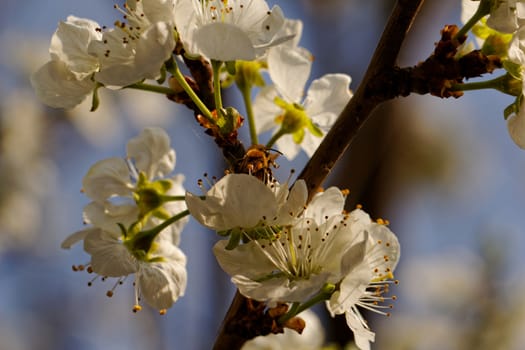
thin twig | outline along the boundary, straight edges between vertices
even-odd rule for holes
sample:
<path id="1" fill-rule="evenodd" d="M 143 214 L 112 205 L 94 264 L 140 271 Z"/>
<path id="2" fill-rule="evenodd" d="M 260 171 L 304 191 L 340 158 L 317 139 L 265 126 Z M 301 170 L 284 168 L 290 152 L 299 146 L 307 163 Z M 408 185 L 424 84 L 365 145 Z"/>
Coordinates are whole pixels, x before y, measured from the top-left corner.
<path id="1" fill-rule="evenodd" d="M 392 12 L 361 84 L 315 153 L 306 165 L 299 177 L 306 181 L 309 191 L 309 200 L 314 195 L 334 166 L 356 136 L 358 131 L 374 110 L 379 104 L 385 101 L 385 97 L 372 94 L 377 89 L 376 85 L 383 73 L 394 68 L 401 46 L 410 27 L 424 0 L 398 0 Z"/>
<path id="2" fill-rule="evenodd" d="M 389 69 L 393 69 L 406 34 L 424 0 L 399 0 L 394 7 L 362 83 L 316 152 L 310 160 L 299 177 L 304 179 L 308 185 L 311 197 L 324 180 L 354 138 L 360 128 L 375 107 L 385 100 L 385 98 L 377 98 L 370 94 L 371 89 L 382 72 Z M 234 332 L 229 325 L 243 318 L 243 313 L 247 299 L 237 292 L 224 319 L 213 349 L 218 350 L 233 350 L 240 349 L 249 338 L 243 337 L 243 329 L 238 329 Z"/>

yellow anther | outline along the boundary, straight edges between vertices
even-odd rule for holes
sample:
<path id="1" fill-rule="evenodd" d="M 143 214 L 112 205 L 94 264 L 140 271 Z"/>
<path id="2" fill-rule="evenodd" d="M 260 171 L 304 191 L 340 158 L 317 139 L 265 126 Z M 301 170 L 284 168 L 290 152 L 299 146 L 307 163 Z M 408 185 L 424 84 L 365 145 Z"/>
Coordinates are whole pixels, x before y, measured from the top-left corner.
<path id="1" fill-rule="evenodd" d="M 167 311 L 166 309 L 163 309 L 159 310 L 159 312 L 160 315 L 164 315 L 168 312 Z"/>
<path id="2" fill-rule="evenodd" d="M 132 311 L 135 313 L 142 310 L 142 307 L 140 305 L 136 304 L 135 306 L 134 304 Z"/>

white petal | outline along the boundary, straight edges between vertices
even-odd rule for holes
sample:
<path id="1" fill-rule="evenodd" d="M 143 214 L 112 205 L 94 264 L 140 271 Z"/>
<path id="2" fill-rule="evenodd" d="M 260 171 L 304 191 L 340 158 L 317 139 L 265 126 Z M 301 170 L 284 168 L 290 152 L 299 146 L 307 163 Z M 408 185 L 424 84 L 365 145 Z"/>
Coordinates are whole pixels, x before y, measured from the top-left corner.
<path id="1" fill-rule="evenodd" d="M 285 20 L 284 15 L 281 9 L 278 5 L 275 5 L 270 12 L 266 11 L 261 11 L 265 17 L 260 26 L 261 27 L 250 31 L 252 41 L 256 47 L 262 49 L 277 45 L 290 40 L 296 35 L 294 34 L 284 34 L 279 36 L 275 35 L 280 32 L 284 24 Z M 264 50 L 259 50 L 257 56 L 264 54 Z"/>
<path id="2" fill-rule="evenodd" d="M 491 11 L 490 15 L 486 22 L 487 26 L 492 28 L 503 33 L 513 33 L 519 28 L 518 19 L 516 15 L 515 5 L 508 0 L 506 1 L 500 1 L 500 2 L 496 9 Z"/>
<path id="3" fill-rule="evenodd" d="M 287 197 L 283 200 L 277 200 L 285 203 L 279 210 L 280 214 L 279 220 L 277 224 L 282 225 L 290 225 L 296 220 L 298 215 L 302 212 L 306 204 L 307 199 L 308 195 L 308 191 L 305 180 L 299 179 L 301 180 L 296 181 L 294 185 L 290 191 L 285 191 Z M 287 187 L 287 184 L 283 185 Z"/>
<path id="4" fill-rule="evenodd" d="M 54 60 L 59 60 L 65 63 L 69 70 L 75 75 L 78 80 L 82 80 L 97 70 L 99 65 L 96 57 L 88 54 L 88 46 L 91 41 L 96 40 L 100 40 L 102 36 L 101 30 L 96 30 L 101 27 L 95 22 L 91 20 L 69 16 L 66 22 L 60 22 L 56 32 L 51 39 L 50 52 Z"/>
<path id="5" fill-rule="evenodd" d="M 204 200 L 190 193 L 186 193 L 186 203 L 191 214 L 198 221 L 205 226 L 213 229 L 219 231 L 240 227 L 245 228 L 252 228 L 264 217 L 271 219 L 276 216 L 277 207 L 275 198 L 273 193 L 263 182 L 252 176 L 244 174 L 229 174 L 216 183 L 207 194 Z M 252 200 L 257 197 L 256 201 Z"/>
<path id="6" fill-rule="evenodd" d="M 238 27 L 229 23 L 215 22 L 204 26 L 196 30 L 193 38 L 202 54 L 211 59 L 221 61 L 252 60 L 256 58 L 254 47 L 250 39 L 246 33 Z"/>
<path id="7" fill-rule="evenodd" d="M 305 109 L 308 115 L 312 118 L 313 122 L 319 125 L 326 125 L 322 118 L 317 118 L 316 116 L 326 113 L 331 113 L 338 116 L 350 99 L 352 95 L 349 89 L 349 85 L 352 79 L 347 75 L 343 74 L 326 74 L 322 78 L 314 80 L 310 86 L 304 104 Z"/>
<path id="8" fill-rule="evenodd" d="M 322 222 L 327 221 L 325 217 L 329 217 L 334 215 L 341 214 L 344 208 L 345 198 L 340 190 L 336 187 L 330 187 L 330 188 L 322 192 L 316 194 L 308 205 L 305 213 L 305 217 L 314 219 L 319 226 Z"/>
<path id="9" fill-rule="evenodd" d="M 301 145 L 296 144 L 293 140 L 292 136 L 290 135 L 285 135 L 277 140 L 276 144 L 279 151 L 282 152 L 285 157 L 289 160 L 293 160 L 297 155 L 301 149 Z"/>
<path id="10" fill-rule="evenodd" d="M 285 17 L 285 21 L 279 32 L 277 34 L 278 37 L 288 36 L 293 35 L 293 39 L 286 42 L 282 45 L 289 45 L 287 46 L 297 47 L 299 43 L 302 36 L 303 26 L 303 22 L 300 20 L 294 20 L 286 18 Z"/>
<path id="11" fill-rule="evenodd" d="M 82 181 L 83 190 L 87 196 L 96 201 L 104 201 L 113 196 L 129 196 L 132 187 L 130 183 L 130 175 L 128 166 L 123 159 L 114 157 L 97 162 L 87 172 Z"/>
<path id="12" fill-rule="evenodd" d="M 303 279 L 292 281 L 285 277 L 273 278 L 268 279 L 262 282 L 257 282 L 250 279 L 243 275 L 237 275 L 232 277 L 232 281 L 237 287 L 242 295 L 260 301 L 265 301 L 270 303 L 281 302 L 304 302 L 320 291 L 323 286 L 326 283 L 328 275 L 324 274 L 320 274 L 311 276 L 307 279 Z"/>
<path id="13" fill-rule="evenodd" d="M 277 89 L 287 102 L 294 103 L 300 103 L 304 93 L 305 86 L 310 74 L 312 62 L 312 56 L 305 56 L 304 51 L 295 49 L 294 47 L 284 46 L 279 46 L 271 49 L 268 54 L 268 72 Z"/>
<path id="14" fill-rule="evenodd" d="M 172 246 L 173 252 L 168 256 L 163 257 L 165 261 L 161 262 L 147 263 L 145 262 L 140 264 L 140 268 L 137 274 L 137 282 L 143 297 L 148 304 L 160 310 L 169 308 L 180 297 L 184 295 L 187 284 L 186 257 L 178 247 Z"/>
<path id="15" fill-rule="evenodd" d="M 261 133 L 275 128 L 279 125 L 274 121 L 276 117 L 283 113 L 282 109 L 275 104 L 274 100 L 278 95 L 277 90 L 274 85 L 263 87 L 256 96 L 253 103 L 254 118 L 256 122 L 256 129 L 258 133 Z"/>
<path id="16" fill-rule="evenodd" d="M 320 145 L 326 134 L 326 130 L 323 130 L 323 128 L 320 129 L 324 132 L 325 132 L 323 136 L 321 137 L 320 137 L 313 135 L 309 132 L 305 132 L 304 138 L 300 146 L 306 154 L 309 157 L 313 157 L 312 156 Z M 332 119 L 335 119 L 336 115 L 331 114 L 334 118 Z"/>
<path id="17" fill-rule="evenodd" d="M 362 317 L 357 310 L 353 310 L 346 313 L 345 316 L 347 324 L 354 334 L 355 343 L 360 350 L 370 350 L 370 342 L 375 342 L 375 333 L 371 331 L 363 325 Z"/>
<path id="18" fill-rule="evenodd" d="M 89 77 L 82 80 L 77 80 L 74 74 L 68 70 L 66 65 L 62 61 L 52 60 L 47 63 L 31 76 L 31 83 L 41 101 L 47 105 L 56 108 L 72 108 L 79 104 L 93 91 L 95 84 Z"/>
<path id="19" fill-rule="evenodd" d="M 133 159 L 138 170 L 144 172 L 150 180 L 158 177 L 162 177 L 172 172 L 175 166 L 175 152 L 170 146 L 170 139 L 167 133 L 162 128 L 147 128 L 142 131 L 140 135 L 129 140 L 127 146 L 127 156 Z"/>
<path id="20" fill-rule="evenodd" d="M 102 202 L 92 202 L 84 207 L 83 216 L 84 221 L 109 233 L 114 234 L 115 237 L 120 237 L 121 233 L 118 223 L 123 224 L 127 229 L 132 223 L 136 222 L 139 214 L 139 210 L 135 203 L 129 204 L 114 205 L 108 201 Z"/>
<path id="21" fill-rule="evenodd" d="M 95 230 L 92 228 L 88 228 L 74 233 L 67 237 L 61 244 L 61 248 L 64 249 L 70 249 L 72 245 L 73 245 L 82 240 L 84 240 L 87 235 L 93 230 Z"/>
<path id="22" fill-rule="evenodd" d="M 507 119 L 507 128 L 510 136 L 516 145 L 522 149 L 525 149 L 525 107 L 523 102 L 518 113 L 511 116 Z"/>
<path id="23" fill-rule="evenodd" d="M 170 225 L 167 229 L 171 234 L 171 239 L 172 243 L 178 246 L 180 242 L 180 237 L 183 229 L 189 221 L 189 216 L 187 216 Z M 185 196 L 185 190 L 181 183 L 184 181 L 184 176 L 180 174 L 170 179 L 172 186 L 166 195 L 179 196 Z M 163 208 L 172 216 L 187 210 L 186 201 L 171 201 L 163 205 Z M 162 222 L 157 222 L 158 225 Z"/>
<path id="24" fill-rule="evenodd" d="M 91 255 L 91 266 L 94 272 L 102 276 L 113 277 L 121 277 L 137 271 L 138 267 L 135 259 L 124 245 L 112 235 L 99 229 L 91 232 L 84 240 L 84 250 Z"/>
<path id="25" fill-rule="evenodd" d="M 142 0 L 143 11 L 147 19 L 152 23 L 160 22 L 173 23 L 175 19 L 175 15 L 174 11 L 177 0 Z"/>
<path id="26" fill-rule="evenodd" d="M 157 79 L 160 75 L 161 68 L 164 64 L 172 55 L 173 50 L 175 46 L 174 31 L 170 23 L 160 22 L 155 24 L 143 32 L 137 44 L 136 50 L 136 54 L 133 67 L 135 71 L 136 80 L 134 82 L 144 79 Z"/>
<path id="27" fill-rule="evenodd" d="M 376 246 L 371 248 L 371 253 L 367 254 L 367 258 L 374 271 L 376 267 L 379 271 L 379 278 L 384 276 L 384 271 L 394 271 L 400 258 L 400 245 L 397 236 L 385 225 L 381 225 L 373 222 L 368 230 L 370 241 Z"/>
<path id="28" fill-rule="evenodd" d="M 368 266 L 363 265 L 358 269 L 352 270 L 352 272 L 343 279 L 340 284 L 339 290 L 332 294 L 331 298 L 327 304 L 328 309 L 332 315 L 345 313 L 349 310 L 365 295 L 365 291 L 370 282 L 371 277 L 371 273 L 368 268 Z"/>
<path id="29" fill-rule="evenodd" d="M 254 242 L 250 242 L 246 244 L 242 244 L 231 250 L 224 248 L 228 245 L 228 240 L 220 240 L 213 246 L 213 252 L 221 268 L 230 276 L 241 275 L 253 280 L 261 278 L 271 274 L 275 267 L 263 252 L 261 248 Z"/>

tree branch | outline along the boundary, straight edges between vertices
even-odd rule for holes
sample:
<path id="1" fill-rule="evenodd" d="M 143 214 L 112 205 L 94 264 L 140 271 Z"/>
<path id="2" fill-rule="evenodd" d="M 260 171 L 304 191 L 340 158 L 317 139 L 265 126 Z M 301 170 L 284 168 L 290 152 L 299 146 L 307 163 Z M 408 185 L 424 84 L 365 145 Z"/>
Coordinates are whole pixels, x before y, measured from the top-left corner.
<path id="1" fill-rule="evenodd" d="M 383 73 L 393 70 L 402 44 L 409 29 L 424 0 L 398 0 L 390 16 L 361 84 L 315 153 L 306 165 L 299 177 L 305 180 L 309 190 L 309 200 L 317 191 L 334 166 L 353 140 L 360 128 L 379 104 L 390 98 L 386 96 L 378 96 L 373 93 L 378 81 L 382 80 Z"/>

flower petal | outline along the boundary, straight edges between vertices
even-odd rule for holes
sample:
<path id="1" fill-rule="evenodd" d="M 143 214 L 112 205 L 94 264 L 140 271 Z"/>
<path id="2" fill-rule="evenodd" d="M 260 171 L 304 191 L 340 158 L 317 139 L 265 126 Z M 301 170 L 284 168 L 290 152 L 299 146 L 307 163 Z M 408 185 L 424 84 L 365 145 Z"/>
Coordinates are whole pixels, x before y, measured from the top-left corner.
<path id="1" fill-rule="evenodd" d="M 312 120 L 313 122 L 322 127 L 332 126 L 323 121 L 326 119 L 326 113 L 330 113 L 336 116 L 341 112 L 350 99 L 352 95 L 349 89 L 349 85 L 351 81 L 350 76 L 343 74 L 327 74 L 320 78 L 313 81 L 308 90 L 304 105 L 305 110 Z M 323 117 L 317 117 L 323 115 Z"/>
<path id="2" fill-rule="evenodd" d="M 305 213 L 305 217 L 314 219 L 317 223 L 319 225 L 327 219 L 325 218 L 331 216 L 341 214 L 344 209 L 345 199 L 341 191 L 336 187 L 330 187 L 330 188 L 322 192 L 316 194 L 308 205 Z"/>
<path id="3" fill-rule="evenodd" d="M 252 42 L 246 33 L 237 26 L 232 24 L 220 22 L 214 22 L 197 29 L 194 34 L 193 39 L 197 44 L 200 52 L 208 58 L 220 61 L 251 60 L 256 59 L 256 54 Z"/>
<path id="4" fill-rule="evenodd" d="M 520 107 L 520 111 L 516 114 L 510 116 L 507 120 L 507 128 L 510 136 L 516 145 L 521 148 L 525 150 L 525 102 Z"/>
<path id="5" fill-rule="evenodd" d="M 130 183 L 130 175 L 128 166 L 125 161 L 121 158 L 114 157 L 97 162 L 87 172 L 82 181 L 83 190 L 87 196 L 96 201 L 102 202 L 113 196 L 130 196 L 130 190 L 132 186 Z"/>
<path id="6" fill-rule="evenodd" d="M 66 22 L 60 22 L 56 31 L 51 40 L 50 53 L 53 60 L 58 60 L 64 62 L 67 67 L 76 77 L 79 81 L 90 75 L 98 69 L 99 65 L 97 57 L 88 54 L 88 46 L 91 41 L 96 40 L 100 40 L 102 37 L 99 24 L 94 21 L 73 16 L 69 16 Z"/>
<path id="7" fill-rule="evenodd" d="M 138 170 L 144 172 L 150 180 L 158 177 L 162 177 L 172 172 L 175 166 L 175 152 L 170 146 L 170 139 L 167 133 L 162 128 L 147 128 L 142 131 L 140 135 L 129 140 L 127 146 L 127 156 L 133 159 Z"/>
<path id="8" fill-rule="evenodd" d="M 202 199 L 198 196 L 188 193 L 186 195 L 186 203 L 192 216 L 203 225 L 217 231 L 227 230 L 240 227 L 243 228 L 252 228 L 264 217 L 271 219 L 275 217 L 277 213 L 277 205 L 275 197 L 273 193 L 263 182 L 252 176 L 245 174 L 229 174 L 218 181 L 206 195 L 206 199 Z M 252 200 L 257 197 L 256 201 Z"/>
<path id="9" fill-rule="evenodd" d="M 169 253 L 166 255 L 166 245 L 162 254 L 164 262 L 147 262 L 141 263 L 137 276 L 137 284 L 146 302 L 150 305 L 160 310 L 169 308 L 180 297 L 184 295 L 187 283 L 186 258 L 184 254 L 178 247 L 171 245 L 167 242 L 162 243 L 170 245 Z"/>
<path id="10" fill-rule="evenodd" d="M 277 46 L 268 51 L 268 71 L 272 80 L 280 94 L 284 97 L 287 102 L 294 103 L 300 103 L 302 99 L 306 82 L 310 75 L 312 60 L 311 55 L 305 55 L 304 50 L 297 50 L 293 47 L 285 46 Z"/>
<path id="11" fill-rule="evenodd" d="M 42 102 L 51 107 L 58 108 L 72 108 L 79 104 L 92 92 L 95 87 L 95 82 L 88 77 L 82 80 L 78 80 L 73 73 L 69 70 L 64 62 L 56 60 L 51 60 L 43 66 L 31 76 L 31 81 L 32 85 L 35 90 L 37 95 Z"/>
<path id="12" fill-rule="evenodd" d="M 90 232 L 94 230 L 93 228 L 89 228 L 87 229 L 81 230 L 74 233 L 68 236 L 61 244 L 61 248 L 64 249 L 70 249 L 72 245 L 73 245 L 80 241 L 85 239 L 85 238 Z"/>
<path id="13" fill-rule="evenodd" d="M 102 276 L 113 277 L 120 277 L 125 276 L 138 270 L 137 262 L 122 243 L 112 235 L 100 229 L 97 229 L 90 232 L 84 240 L 84 250 L 91 255 L 91 266 L 94 272 Z"/>
<path id="14" fill-rule="evenodd" d="M 261 133 L 270 130 L 278 126 L 275 120 L 276 117 L 283 113 L 282 109 L 275 104 L 274 100 L 278 95 L 276 87 L 272 85 L 263 87 L 256 96 L 253 103 L 254 119 L 255 117 L 257 133 Z"/>

